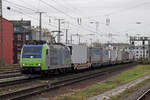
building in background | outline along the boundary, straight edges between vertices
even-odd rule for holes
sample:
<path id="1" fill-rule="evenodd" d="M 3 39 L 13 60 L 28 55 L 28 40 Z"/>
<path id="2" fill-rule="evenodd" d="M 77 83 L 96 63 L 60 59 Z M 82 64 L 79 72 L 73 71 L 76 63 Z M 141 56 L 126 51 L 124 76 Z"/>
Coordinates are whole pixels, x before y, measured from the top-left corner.
<path id="1" fill-rule="evenodd" d="M 123 50 L 130 52 L 133 52 L 134 54 L 134 58 L 137 60 L 142 58 L 147 59 L 148 59 L 149 56 L 148 53 L 149 55 L 148 50 L 148 45 L 145 45 L 145 48 L 143 52 L 143 46 L 133 46 L 132 48 L 132 45 L 128 44 L 116 43 L 112 43 L 114 44 L 109 44 L 113 47 L 115 47 L 120 49 Z M 108 47 L 107 44 L 106 46 Z"/>
<path id="2" fill-rule="evenodd" d="M 102 47 L 108 49 L 114 49 L 125 50 L 125 51 L 130 48 L 130 44 L 126 43 L 108 43 L 104 44 L 101 44 Z"/>
<path id="3" fill-rule="evenodd" d="M 31 21 L 27 20 L 13 20 L 11 21 L 13 24 L 13 51 L 14 51 L 13 55 L 14 53 L 13 58 L 13 63 L 19 63 L 20 56 L 21 50 L 21 49 L 23 45 L 26 40 L 31 40 L 32 39 L 31 32 Z"/>
<path id="4" fill-rule="evenodd" d="M 3 18 L 1 18 L 2 22 L 2 30 L 0 32 L 0 39 L 4 42 L 0 43 L 1 44 L 0 49 L 0 56 L 2 57 L 5 64 L 13 64 L 13 26 L 12 22 L 9 21 Z"/>
<path id="5" fill-rule="evenodd" d="M 45 28 L 42 29 L 41 40 L 47 41 L 50 41 L 51 34 L 48 29 L 43 29 Z M 32 40 L 39 40 L 40 39 L 39 37 L 40 31 L 39 33 L 39 28 L 38 27 L 34 28 L 36 27 L 32 27 Z"/>
<path id="6" fill-rule="evenodd" d="M 145 47 L 144 52 L 143 50 L 143 46 L 135 46 L 133 50 L 134 51 L 135 59 L 137 60 L 141 58 L 149 59 L 148 58 L 148 45 L 146 46 Z M 145 54 L 144 55 L 144 53 L 145 53 Z"/>

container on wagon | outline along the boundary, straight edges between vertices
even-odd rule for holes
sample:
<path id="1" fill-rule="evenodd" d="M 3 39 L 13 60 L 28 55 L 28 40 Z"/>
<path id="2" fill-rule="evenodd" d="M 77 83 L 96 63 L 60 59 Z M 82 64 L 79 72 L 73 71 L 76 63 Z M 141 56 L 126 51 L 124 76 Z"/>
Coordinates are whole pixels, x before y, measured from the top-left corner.
<path id="1" fill-rule="evenodd" d="M 125 51 L 122 51 L 122 62 L 124 62 L 124 63 L 129 61 L 129 53 Z"/>
<path id="2" fill-rule="evenodd" d="M 89 52 L 91 63 L 94 65 L 101 65 L 102 63 L 102 57 L 103 55 L 102 54 L 103 52 L 101 48 L 91 47 L 93 48 L 89 48 Z"/>
<path id="3" fill-rule="evenodd" d="M 108 65 L 109 63 L 109 59 L 110 61 L 109 56 L 109 50 L 105 50 L 104 48 L 102 55 L 102 59 L 103 65 Z"/>
<path id="4" fill-rule="evenodd" d="M 122 61 L 122 52 L 123 51 L 119 50 L 117 52 L 117 62 L 119 65 Z"/>
<path id="5" fill-rule="evenodd" d="M 80 69 L 82 67 L 83 68 L 91 66 L 89 64 L 89 58 L 88 47 L 83 45 L 79 45 L 73 44 L 71 45 L 69 45 L 70 51 L 71 49 L 71 62 L 74 66 L 75 69 Z"/>
<path id="6" fill-rule="evenodd" d="M 129 58 L 130 62 L 134 60 L 134 54 L 131 50 L 129 53 Z"/>
<path id="7" fill-rule="evenodd" d="M 114 50 L 110 50 L 110 59 L 112 64 L 115 64 L 117 59 L 117 50 L 116 49 Z"/>

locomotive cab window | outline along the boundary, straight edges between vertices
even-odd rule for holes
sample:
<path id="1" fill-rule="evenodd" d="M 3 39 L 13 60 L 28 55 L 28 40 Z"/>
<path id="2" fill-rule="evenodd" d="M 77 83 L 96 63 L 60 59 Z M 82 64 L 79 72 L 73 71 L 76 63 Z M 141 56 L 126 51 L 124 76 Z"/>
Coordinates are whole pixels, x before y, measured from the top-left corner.
<path id="1" fill-rule="evenodd" d="M 32 56 L 34 58 L 41 58 L 42 52 L 42 47 L 37 47 L 35 46 L 31 47 L 33 46 L 27 47 L 26 46 L 23 48 L 22 57 L 25 58 L 30 58 Z"/>
<path id="2" fill-rule="evenodd" d="M 48 48 L 46 51 L 46 55 L 48 55 Z"/>

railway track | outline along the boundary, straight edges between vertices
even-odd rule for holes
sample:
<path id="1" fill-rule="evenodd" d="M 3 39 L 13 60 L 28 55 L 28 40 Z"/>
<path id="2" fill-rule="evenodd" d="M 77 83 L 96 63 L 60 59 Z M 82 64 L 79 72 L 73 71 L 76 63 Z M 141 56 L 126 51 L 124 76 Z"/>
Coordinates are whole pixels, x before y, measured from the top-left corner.
<path id="1" fill-rule="evenodd" d="M 0 74 L 2 73 L 6 73 L 4 72 L 9 73 L 16 71 L 19 71 L 20 69 L 19 65 L 15 66 L 11 65 L 13 66 L 10 66 L 0 67 Z"/>
<path id="2" fill-rule="evenodd" d="M 150 89 L 149 89 L 141 95 L 137 100 L 150 100 Z"/>
<path id="3" fill-rule="evenodd" d="M 21 89 L 14 91 L 1 94 L 0 95 L 0 100 L 19 100 L 29 96 L 33 95 L 47 91 L 48 91 L 59 88 L 65 86 L 69 85 L 82 81 L 90 79 L 96 77 L 102 77 L 111 73 L 123 70 L 127 68 L 136 65 L 134 64 L 129 64 L 131 65 L 125 64 L 127 65 L 121 65 L 125 67 L 119 67 L 121 68 L 116 67 L 109 69 L 97 72 L 85 74 L 80 76 L 76 76 L 61 80 L 58 79 L 57 81 L 52 81 L 50 80 L 42 82 L 44 83 L 39 84 L 38 82 L 36 83 L 32 86 L 30 84 L 30 86 L 23 89 Z"/>
<path id="4" fill-rule="evenodd" d="M 28 77 L 21 76 L 19 77 L 15 77 L 12 79 L 13 78 L 0 79 L 0 88 L 2 88 L 10 86 L 17 84 L 26 83 L 24 82 L 29 82 L 30 80 L 29 81 Z"/>
<path id="5" fill-rule="evenodd" d="M 0 79 L 8 78 L 15 77 L 22 76 L 22 75 L 20 71 L 20 69 L 15 69 L 9 70 L 11 69 L 8 70 L 0 71 Z"/>
<path id="6" fill-rule="evenodd" d="M 3 74 L 16 73 L 20 72 L 19 68 L 18 70 L 12 70 L 4 71 L 0 72 L 0 75 Z"/>
<path id="7" fill-rule="evenodd" d="M 4 71 L 11 70 L 16 70 L 20 69 L 19 65 L 18 67 L 0 67 L 0 71 Z"/>
<path id="8" fill-rule="evenodd" d="M 20 72 L 16 72 L 18 73 L 9 73 L 5 74 L 7 73 L 1 74 L 0 75 L 0 79 L 2 79 L 14 77 L 23 76 Z"/>

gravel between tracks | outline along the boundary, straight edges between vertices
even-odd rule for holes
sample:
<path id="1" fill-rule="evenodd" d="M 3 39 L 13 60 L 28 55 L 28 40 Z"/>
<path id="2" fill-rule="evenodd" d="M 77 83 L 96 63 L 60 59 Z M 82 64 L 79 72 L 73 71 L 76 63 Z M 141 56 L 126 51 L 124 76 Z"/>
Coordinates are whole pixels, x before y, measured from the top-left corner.
<path id="1" fill-rule="evenodd" d="M 111 76 L 116 75 L 120 73 L 125 70 L 129 69 L 130 68 L 125 68 L 127 69 L 124 69 L 114 72 L 106 74 L 107 75 L 97 77 L 90 79 L 75 83 L 71 85 L 63 87 L 56 89 L 55 89 L 52 91 L 50 91 L 42 93 L 41 93 L 40 97 L 39 95 L 34 96 L 30 98 L 24 99 L 27 100 L 37 100 L 38 97 L 39 99 L 40 100 L 54 100 L 56 96 L 62 95 L 66 93 L 73 92 L 75 90 L 79 89 L 83 89 L 91 85 L 101 82 L 105 80 Z M 133 65 L 132 67 L 134 67 Z"/>
<path id="2" fill-rule="evenodd" d="M 7 71 L 4 71 L 0 72 L 0 75 L 3 74 L 16 73 L 20 72 L 20 70 L 11 70 Z"/>
<path id="3" fill-rule="evenodd" d="M 2 86 L 0 89 L 0 95 L 9 93 L 10 92 L 21 90 L 29 87 L 36 86 L 42 84 L 42 82 L 36 80 L 32 81 L 32 79 L 29 83 L 29 81 L 21 84 L 20 82 L 20 84 L 8 86 L 3 88 Z"/>
<path id="4" fill-rule="evenodd" d="M 19 80 L 24 78 L 28 78 L 24 76 L 17 76 L 19 77 L 8 78 L 0 79 L 0 83 L 13 81 Z"/>
<path id="5" fill-rule="evenodd" d="M 0 79 L 2 79 L 14 77 L 23 76 L 20 72 L 16 73 L 12 73 L 4 74 L 0 74 Z"/>

